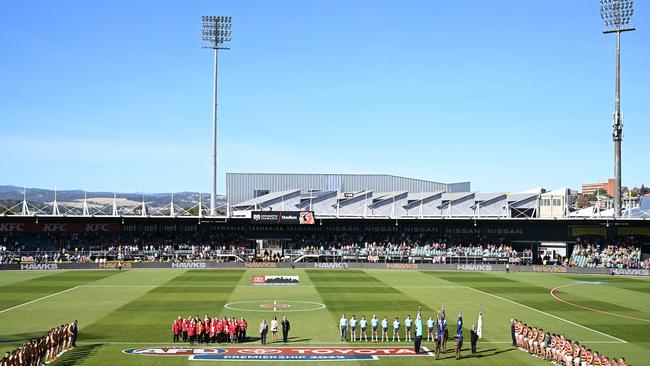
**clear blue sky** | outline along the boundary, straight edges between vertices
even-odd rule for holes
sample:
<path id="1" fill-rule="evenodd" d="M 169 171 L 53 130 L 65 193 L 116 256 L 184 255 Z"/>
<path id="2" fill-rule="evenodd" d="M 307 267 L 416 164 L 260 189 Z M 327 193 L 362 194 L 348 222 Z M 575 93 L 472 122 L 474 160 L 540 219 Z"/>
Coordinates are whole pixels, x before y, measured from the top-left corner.
<path id="1" fill-rule="evenodd" d="M 614 174 L 611 120 L 614 98 L 614 37 L 602 35 L 598 0 L 500 1 L 209 1 L 5 1 L 0 12 L 0 139 L 4 152 L 0 161 L 0 184 L 75 189 L 161 192 L 188 190 L 209 191 L 212 81 L 212 54 L 200 46 L 200 15 L 232 15 L 234 24 L 232 50 L 219 53 L 219 192 L 224 192 L 225 172 L 304 172 L 385 173 L 448 182 L 469 180 L 481 192 L 522 190 L 535 187 L 579 187 L 580 183 L 604 180 Z M 638 31 L 623 35 L 622 106 L 625 116 L 623 151 L 623 185 L 650 184 L 650 46 L 650 7 L 646 1 L 636 1 L 634 18 Z"/>

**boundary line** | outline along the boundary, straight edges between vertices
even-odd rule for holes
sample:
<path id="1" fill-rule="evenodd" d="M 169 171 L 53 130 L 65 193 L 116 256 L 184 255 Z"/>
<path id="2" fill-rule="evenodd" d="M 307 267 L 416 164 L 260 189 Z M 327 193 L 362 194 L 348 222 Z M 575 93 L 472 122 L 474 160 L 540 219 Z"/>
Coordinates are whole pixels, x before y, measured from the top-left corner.
<path id="1" fill-rule="evenodd" d="M 324 346 L 331 345 L 348 345 L 354 347 L 366 348 L 364 344 L 371 344 L 371 347 L 387 347 L 405 345 L 411 345 L 411 342 L 389 343 L 355 342 L 342 342 L 338 341 L 330 342 L 314 342 L 309 341 L 296 343 L 295 346 L 284 345 L 283 343 L 278 343 L 279 347 L 273 347 L 274 343 L 267 344 L 266 346 L 274 348 L 282 348 L 303 347 L 311 345 L 320 345 Z M 78 341 L 77 344 L 91 344 L 114 345 L 146 345 L 173 346 L 187 348 L 191 348 L 188 343 L 151 342 L 146 342 L 110 341 L 98 342 L 88 341 Z M 223 344 L 208 344 L 208 347 L 217 347 L 221 348 L 249 346 L 254 347 L 263 347 L 256 342 L 248 342 L 244 343 L 239 343 L 234 346 Z M 584 343 L 595 344 L 621 344 L 617 341 L 583 341 Z M 511 341 L 478 341 L 482 344 L 511 344 Z M 2 341 L 0 344 L 20 344 L 25 343 L 22 341 Z M 193 348 L 203 348 L 200 344 Z"/>
<path id="2" fill-rule="evenodd" d="M 76 286 L 61 291 L 32 300 L 28 302 L 11 307 L 6 309 L 0 310 L 0 314 L 31 304 L 45 299 L 71 291 L 81 287 L 82 286 Z"/>
<path id="3" fill-rule="evenodd" d="M 507 302 L 518 305 L 556 319 L 563 321 L 567 323 L 596 333 L 607 337 L 619 341 L 619 343 L 628 343 L 627 341 L 585 326 L 568 320 L 560 317 L 526 305 L 519 303 L 515 301 L 492 294 L 478 289 L 467 286 L 467 288 L 471 289 L 475 291 Z"/>
<path id="4" fill-rule="evenodd" d="M 223 285 L 189 286 L 184 286 L 180 285 L 176 286 L 160 285 L 81 285 L 78 287 L 91 288 L 146 288 L 157 287 L 164 288 L 175 287 L 198 288 L 218 288 L 222 287 L 235 288 L 251 288 L 256 286 L 250 285 Z M 390 286 L 397 289 L 404 288 L 465 288 L 468 286 L 458 285 L 393 285 L 387 284 Z M 295 286 L 284 286 L 290 288 L 292 287 L 297 288 L 301 287 L 306 288 L 310 287 L 327 288 L 337 288 L 341 287 L 352 288 L 367 288 L 369 285 L 327 285 L 323 286 L 319 285 L 303 284 L 299 284 Z"/>
<path id="5" fill-rule="evenodd" d="M 560 297 L 556 293 L 558 289 L 564 288 L 570 286 L 577 285 L 580 283 L 573 283 L 559 286 L 551 289 L 550 293 L 552 297 L 561 302 L 573 306 L 578 307 L 583 309 L 600 313 L 612 316 L 620 317 L 644 322 L 650 323 L 650 320 L 621 314 L 614 313 L 606 311 L 595 309 L 565 300 Z"/>

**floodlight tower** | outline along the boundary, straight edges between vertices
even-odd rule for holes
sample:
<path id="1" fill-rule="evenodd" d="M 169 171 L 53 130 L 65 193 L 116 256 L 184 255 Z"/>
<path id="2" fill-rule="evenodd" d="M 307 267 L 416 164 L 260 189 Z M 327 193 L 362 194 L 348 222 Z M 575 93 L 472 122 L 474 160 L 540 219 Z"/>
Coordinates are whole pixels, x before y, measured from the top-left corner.
<path id="1" fill-rule="evenodd" d="M 217 166 L 217 87 L 218 53 L 219 49 L 226 50 L 230 50 L 231 32 L 231 16 L 202 16 L 202 37 L 203 43 L 202 48 L 214 49 L 214 79 L 212 139 L 212 183 L 210 201 L 210 216 L 216 216 Z"/>
<path id="2" fill-rule="evenodd" d="M 623 134 L 623 118 L 620 111 L 620 37 L 622 32 L 633 31 L 636 29 L 629 26 L 633 13 L 633 0 L 600 0 L 600 7 L 601 17 L 604 24 L 603 34 L 616 33 L 616 73 L 615 96 L 615 110 L 613 116 L 613 135 L 615 159 L 615 180 L 614 213 L 614 217 L 621 217 L 622 198 L 621 185 L 621 146 Z"/>

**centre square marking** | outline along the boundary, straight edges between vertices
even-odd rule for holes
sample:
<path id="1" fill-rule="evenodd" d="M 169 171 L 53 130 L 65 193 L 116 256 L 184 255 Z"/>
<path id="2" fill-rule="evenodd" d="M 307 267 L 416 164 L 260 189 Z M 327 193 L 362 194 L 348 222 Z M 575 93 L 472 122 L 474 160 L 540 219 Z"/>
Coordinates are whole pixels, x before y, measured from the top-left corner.
<path id="1" fill-rule="evenodd" d="M 412 348 L 408 347 L 258 347 L 208 348 L 166 348 L 133 348 L 124 350 L 123 353 L 134 355 L 161 356 L 188 356 L 188 360 L 199 361 L 279 361 L 283 362 L 294 361 L 317 361 L 376 360 L 385 356 L 411 356 L 415 357 L 424 356 L 433 356 L 432 352 L 427 347 L 422 347 L 420 353 L 416 354 Z"/>
<path id="2" fill-rule="evenodd" d="M 260 304 L 259 307 L 267 309 L 276 309 L 274 308 L 280 309 L 289 308 L 291 305 L 283 303 L 263 303 L 265 304 Z"/>

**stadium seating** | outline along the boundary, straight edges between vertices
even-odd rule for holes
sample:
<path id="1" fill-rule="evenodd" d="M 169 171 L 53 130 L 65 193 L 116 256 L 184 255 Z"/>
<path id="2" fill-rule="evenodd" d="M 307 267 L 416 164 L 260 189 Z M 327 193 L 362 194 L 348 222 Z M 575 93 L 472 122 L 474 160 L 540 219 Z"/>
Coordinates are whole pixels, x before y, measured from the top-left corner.
<path id="1" fill-rule="evenodd" d="M 632 246 L 623 246 L 588 244 L 578 244 L 574 247 L 570 260 L 568 258 L 564 265 L 587 268 L 642 268 L 647 261 L 641 261 L 641 251 L 638 247 Z"/>

